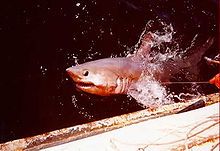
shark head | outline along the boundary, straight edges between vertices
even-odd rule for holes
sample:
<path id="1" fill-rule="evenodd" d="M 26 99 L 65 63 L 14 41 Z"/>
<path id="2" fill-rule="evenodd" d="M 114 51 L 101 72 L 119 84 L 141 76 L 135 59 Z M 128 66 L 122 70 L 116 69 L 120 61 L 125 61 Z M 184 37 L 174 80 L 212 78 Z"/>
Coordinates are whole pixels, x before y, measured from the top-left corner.
<path id="1" fill-rule="evenodd" d="M 67 72 L 75 83 L 76 83 L 76 87 L 81 90 L 88 93 L 101 95 L 103 96 L 110 95 L 116 86 L 108 77 L 111 76 L 111 80 L 116 79 L 116 77 L 110 72 L 104 71 L 104 73 L 102 69 L 88 68 L 87 66 L 86 68 L 82 65 L 77 66 L 71 67 L 66 69 Z"/>
<path id="2" fill-rule="evenodd" d="M 139 78 L 140 74 L 140 72 L 139 68 L 129 66 L 129 64 L 130 60 L 121 58 L 105 58 L 107 59 L 102 59 L 94 61 L 88 62 L 82 64 L 67 68 L 66 70 L 69 75 L 76 84 L 76 87 L 81 90 L 85 92 L 98 95 L 105 96 L 116 94 L 122 94 L 126 93 L 128 87 L 132 80 Z"/>
<path id="3" fill-rule="evenodd" d="M 67 72 L 72 79 L 76 84 L 76 87 L 81 90 L 88 93 L 95 94 L 103 96 L 107 96 L 115 93 L 115 90 L 117 86 L 117 82 L 116 82 L 118 77 L 117 73 L 112 69 L 111 70 L 111 66 L 107 65 L 106 62 L 94 61 L 90 61 L 92 62 L 89 62 L 74 66 L 66 69 Z"/>

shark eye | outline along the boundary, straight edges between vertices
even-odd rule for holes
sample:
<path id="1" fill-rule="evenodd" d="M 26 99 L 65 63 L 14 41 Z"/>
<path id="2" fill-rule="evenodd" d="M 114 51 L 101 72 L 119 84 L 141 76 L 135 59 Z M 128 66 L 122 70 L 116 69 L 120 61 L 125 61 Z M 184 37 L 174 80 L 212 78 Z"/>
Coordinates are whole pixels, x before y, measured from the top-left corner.
<path id="1" fill-rule="evenodd" d="M 89 72 L 88 70 L 85 70 L 83 73 L 84 76 L 88 76 Z"/>

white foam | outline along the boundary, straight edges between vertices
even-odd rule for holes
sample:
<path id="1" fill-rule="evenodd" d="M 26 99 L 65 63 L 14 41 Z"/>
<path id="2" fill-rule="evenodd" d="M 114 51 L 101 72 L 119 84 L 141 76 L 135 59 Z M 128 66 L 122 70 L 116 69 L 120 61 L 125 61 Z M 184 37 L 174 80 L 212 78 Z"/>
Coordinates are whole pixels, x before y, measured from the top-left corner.
<path id="1" fill-rule="evenodd" d="M 137 83 L 133 84 L 129 89 L 128 94 L 137 100 L 138 104 L 139 103 L 145 107 L 157 107 L 162 105 L 171 103 L 172 102 L 170 98 L 169 100 L 167 97 L 167 92 L 165 88 L 165 87 L 162 86 L 160 82 L 156 80 L 153 76 L 149 75 L 147 76 L 145 75 L 139 79 Z"/>

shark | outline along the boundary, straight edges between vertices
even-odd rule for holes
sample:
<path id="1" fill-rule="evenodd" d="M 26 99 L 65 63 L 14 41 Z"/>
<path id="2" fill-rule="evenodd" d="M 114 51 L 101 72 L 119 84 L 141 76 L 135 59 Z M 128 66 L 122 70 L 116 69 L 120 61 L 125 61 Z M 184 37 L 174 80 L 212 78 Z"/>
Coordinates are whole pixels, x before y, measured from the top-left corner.
<path id="1" fill-rule="evenodd" d="M 76 85 L 77 88 L 85 92 L 92 94 L 103 96 L 107 96 L 119 94 L 126 94 L 131 86 L 137 82 L 142 76 L 151 75 L 157 80 L 163 82 L 169 81 L 172 76 L 178 73 L 182 69 L 195 67 L 202 57 L 206 50 L 208 50 L 213 43 L 214 39 L 213 37 L 209 37 L 203 44 L 195 48 L 191 54 L 184 56 L 179 55 L 160 63 L 160 67 L 153 69 L 149 69 L 150 65 L 157 64 L 157 62 L 151 61 L 155 59 L 149 59 L 150 53 L 155 41 L 155 37 L 153 33 L 144 31 L 141 35 L 138 43 L 138 47 L 136 51 L 131 55 L 125 57 L 105 58 L 87 62 L 70 67 L 66 69 L 67 72 Z"/>

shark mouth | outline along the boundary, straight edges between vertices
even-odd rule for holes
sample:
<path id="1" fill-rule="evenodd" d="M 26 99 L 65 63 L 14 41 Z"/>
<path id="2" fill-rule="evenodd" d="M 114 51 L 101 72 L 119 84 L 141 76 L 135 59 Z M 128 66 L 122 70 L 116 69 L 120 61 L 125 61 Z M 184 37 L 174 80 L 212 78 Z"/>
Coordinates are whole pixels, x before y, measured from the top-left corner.
<path id="1" fill-rule="evenodd" d="M 77 87 L 82 88 L 88 88 L 96 86 L 91 82 L 77 82 L 76 85 Z"/>

